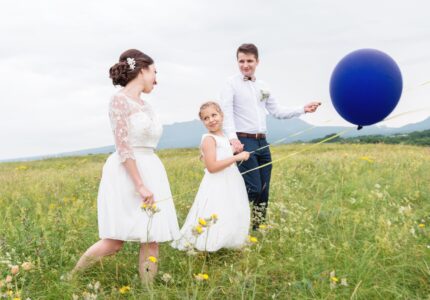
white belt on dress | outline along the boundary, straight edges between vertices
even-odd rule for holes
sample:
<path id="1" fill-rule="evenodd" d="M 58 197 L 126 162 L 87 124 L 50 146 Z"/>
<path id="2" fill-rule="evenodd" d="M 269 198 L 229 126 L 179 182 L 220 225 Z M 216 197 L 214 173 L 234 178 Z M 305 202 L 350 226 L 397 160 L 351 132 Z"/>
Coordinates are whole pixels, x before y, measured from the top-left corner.
<path id="1" fill-rule="evenodd" d="M 156 150 L 152 147 L 145 147 L 141 146 L 143 147 L 132 147 L 133 151 L 137 153 L 154 153 L 154 150 Z"/>

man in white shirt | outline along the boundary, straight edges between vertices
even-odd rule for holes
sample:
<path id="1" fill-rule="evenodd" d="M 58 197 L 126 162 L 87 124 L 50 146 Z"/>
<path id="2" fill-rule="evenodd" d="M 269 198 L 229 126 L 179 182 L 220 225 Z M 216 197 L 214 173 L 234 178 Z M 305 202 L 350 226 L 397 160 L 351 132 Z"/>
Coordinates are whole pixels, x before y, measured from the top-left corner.
<path id="1" fill-rule="evenodd" d="M 253 153 L 249 159 L 238 166 L 241 173 L 271 162 L 271 155 L 266 138 L 266 117 L 268 113 L 279 119 L 285 119 L 299 116 L 305 113 L 315 112 L 321 102 L 312 102 L 302 107 L 290 108 L 280 106 L 262 81 L 256 79 L 255 72 L 259 62 L 258 49 L 254 44 L 243 44 L 238 49 L 236 55 L 240 73 L 230 78 L 221 94 L 221 98 L 224 115 L 224 130 L 236 153 L 245 150 L 251 152 L 262 147 L 266 147 Z M 270 181 L 272 164 L 243 175 L 247 189 L 249 200 L 253 205 L 253 228 L 257 229 L 259 225 L 264 222 L 268 203 Z"/>

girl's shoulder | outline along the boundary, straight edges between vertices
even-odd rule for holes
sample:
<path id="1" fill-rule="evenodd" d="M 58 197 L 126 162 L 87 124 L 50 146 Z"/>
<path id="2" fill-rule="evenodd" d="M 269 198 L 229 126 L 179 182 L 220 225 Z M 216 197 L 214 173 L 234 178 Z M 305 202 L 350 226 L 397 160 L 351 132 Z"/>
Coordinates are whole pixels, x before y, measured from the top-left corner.
<path id="1" fill-rule="evenodd" d="M 223 136 L 216 135 L 211 133 L 206 133 L 202 135 L 201 142 L 203 142 L 205 138 L 210 137 L 212 137 L 217 143 L 220 142 L 224 141 L 228 140 L 227 137 Z"/>
<path id="2" fill-rule="evenodd" d="M 202 135 L 201 140 L 201 145 L 205 139 L 209 137 L 209 138 L 213 138 L 215 141 L 216 142 L 217 142 L 217 138 L 216 135 L 210 133 L 206 133 Z"/>

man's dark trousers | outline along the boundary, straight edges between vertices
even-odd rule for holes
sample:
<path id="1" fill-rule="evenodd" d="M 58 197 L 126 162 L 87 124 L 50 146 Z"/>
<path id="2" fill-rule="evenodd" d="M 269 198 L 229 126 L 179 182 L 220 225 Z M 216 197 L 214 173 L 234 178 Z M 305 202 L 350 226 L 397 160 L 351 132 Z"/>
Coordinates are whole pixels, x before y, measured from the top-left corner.
<path id="1" fill-rule="evenodd" d="M 247 190 L 249 200 L 253 205 L 253 213 L 252 217 L 253 229 L 257 229 L 260 224 L 265 222 L 265 219 L 269 196 L 269 190 L 272 166 L 271 164 L 264 167 L 250 172 L 243 175 Z M 244 143 L 244 150 L 250 152 L 254 151 L 262 147 L 266 147 L 251 154 L 248 160 L 238 164 L 238 167 L 241 173 L 245 172 L 272 161 L 271 156 L 270 149 L 265 138 L 261 138 L 257 139 L 248 137 L 237 137 L 243 145 Z"/>

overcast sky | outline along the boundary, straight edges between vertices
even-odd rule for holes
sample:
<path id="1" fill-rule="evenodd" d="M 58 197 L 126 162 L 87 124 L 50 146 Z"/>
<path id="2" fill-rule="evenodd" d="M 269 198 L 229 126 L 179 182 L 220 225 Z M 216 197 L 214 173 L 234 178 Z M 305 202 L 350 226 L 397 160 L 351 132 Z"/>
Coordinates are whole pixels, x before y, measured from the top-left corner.
<path id="1" fill-rule="evenodd" d="M 252 0 L 248 1 L 206 1 L 202 0 L 146 1 L 77 0 L 69 1 L 15 1 L 2 1 L 0 13 L 0 87 L 0 159 L 55 153 L 109 145 L 113 143 L 107 112 L 110 96 L 116 91 L 108 77 L 108 69 L 125 49 L 136 48 L 150 55 L 156 62 L 159 84 L 150 96 L 150 101 L 156 108 L 164 124 L 196 119 L 199 103 L 209 99 L 218 99 L 220 91 L 227 78 L 237 72 L 235 52 L 240 43 L 254 42 L 260 49 L 260 63 L 256 76 L 267 82 L 280 104 L 295 106 L 319 99 L 324 103 L 317 113 L 301 117 L 307 122 L 323 126 L 328 119 L 334 125 L 347 125 L 335 111 L 329 97 L 329 81 L 332 70 L 339 60 L 351 51 L 362 48 L 374 48 L 384 51 L 395 59 L 401 69 L 405 87 L 403 96 L 393 114 L 430 106 L 430 85 L 414 88 L 430 79 L 430 1 L 378 1 L 374 0 L 350 1 L 341 0 L 307 1 L 303 0 L 273 1 Z M 430 115 L 430 110 L 412 114 L 384 123 L 389 126 L 399 126 L 424 119 Z"/>

